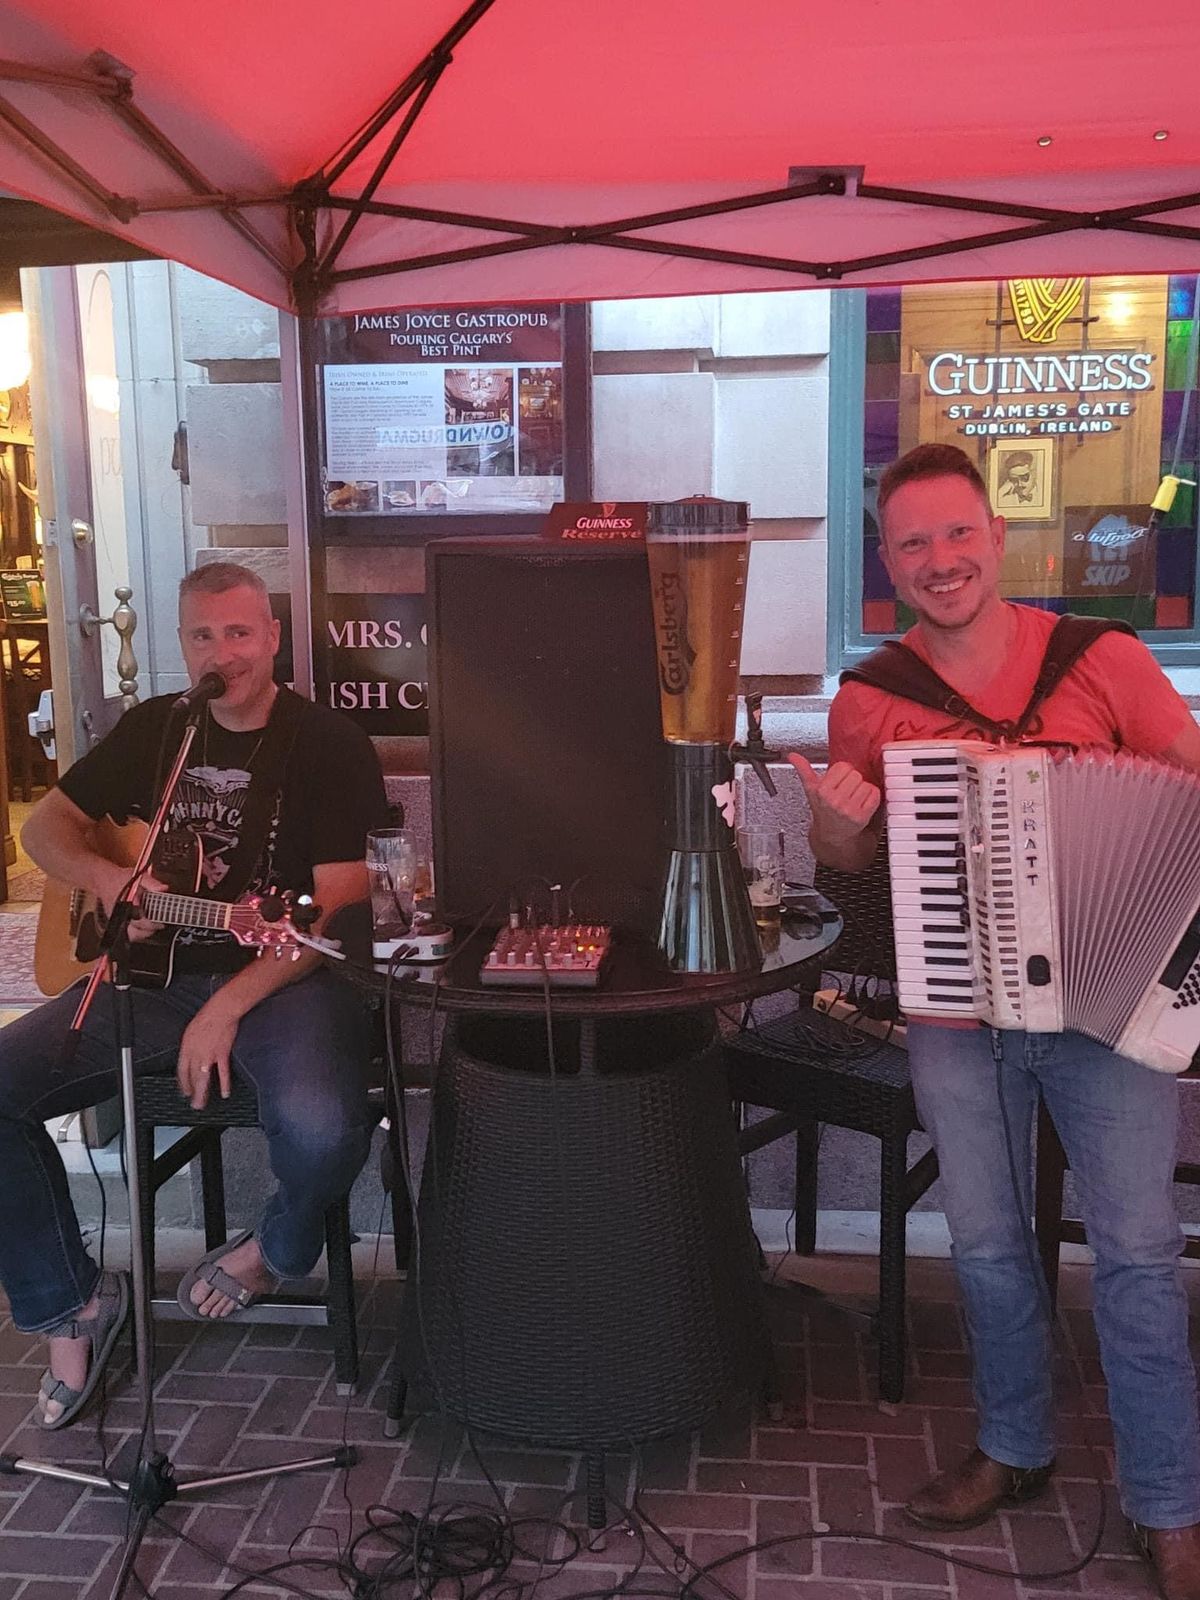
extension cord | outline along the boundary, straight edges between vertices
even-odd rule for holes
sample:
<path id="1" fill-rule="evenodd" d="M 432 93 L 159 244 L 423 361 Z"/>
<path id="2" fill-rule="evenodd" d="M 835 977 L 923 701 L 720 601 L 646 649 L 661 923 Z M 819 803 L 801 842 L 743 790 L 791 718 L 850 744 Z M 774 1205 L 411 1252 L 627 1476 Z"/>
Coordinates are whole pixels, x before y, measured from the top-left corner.
<path id="1" fill-rule="evenodd" d="M 817 991 L 813 998 L 814 1009 L 846 1022 L 860 1032 L 868 1033 L 902 1049 L 907 1049 L 906 1026 L 904 1022 L 866 1016 L 856 1005 L 839 997 L 839 991 L 831 989 Z"/>

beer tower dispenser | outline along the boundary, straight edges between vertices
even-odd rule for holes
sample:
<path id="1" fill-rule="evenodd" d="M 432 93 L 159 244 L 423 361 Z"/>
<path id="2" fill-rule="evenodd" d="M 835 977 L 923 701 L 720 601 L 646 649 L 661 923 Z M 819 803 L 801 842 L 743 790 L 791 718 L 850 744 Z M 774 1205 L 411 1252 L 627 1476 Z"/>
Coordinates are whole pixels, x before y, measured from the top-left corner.
<path id="1" fill-rule="evenodd" d="M 735 733 L 740 655 L 749 549 L 747 504 L 700 497 L 648 505 L 646 539 L 652 590 L 663 733 L 671 749 L 673 773 L 672 844 L 658 942 L 673 970 L 698 973 L 735 971 L 760 965 L 761 950 L 736 843 L 732 746 Z"/>

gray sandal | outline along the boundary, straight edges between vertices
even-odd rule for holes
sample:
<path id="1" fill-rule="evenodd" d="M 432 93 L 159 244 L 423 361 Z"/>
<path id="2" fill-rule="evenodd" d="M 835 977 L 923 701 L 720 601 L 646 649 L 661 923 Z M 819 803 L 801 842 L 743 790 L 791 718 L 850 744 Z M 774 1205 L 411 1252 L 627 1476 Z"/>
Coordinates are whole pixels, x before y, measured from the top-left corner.
<path id="1" fill-rule="evenodd" d="M 46 1370 L 39 1385 L 40 1426 L 49 1431 L 63 1427 L 74 1421 L 87 1406 L 100 1381 L 113 1348 L 128 1319 L 130 1307 L 130 1285 L 125 1272 L 102 1271 L 97 1284 L 98 1308 L 96 1317 L 84 1320 L 74 1317 L 43 1331 L 46 1337 L 88 1338 L 90 1342 L 90 1358 L 87 1378 L 82 1389 L 76 1390 Z M 45 1408 L 51 1401 L 64 1408 L 54 1420 L 46 1420 Z"/>
<path id="2" fill-rule="evenodd" d="M 177 1301 L 182 1311 L 192 1320 L 207 1324 L 235 1321 L 240 1312 L 247 1309 L 263 1298 L 263 1294 L 271 1291 L 253 1291 L 224 1271 L 219 1262 L 251 1237 L 254 1230 L 247 1229 L 205 1255 L 180 1281 L 177 1292 Z M 191 1290 L 199 1281 L 235 1302 L 236 1309 L 220 1317 L 211 1317 L 201 1313 L 191 1299 Z"/>

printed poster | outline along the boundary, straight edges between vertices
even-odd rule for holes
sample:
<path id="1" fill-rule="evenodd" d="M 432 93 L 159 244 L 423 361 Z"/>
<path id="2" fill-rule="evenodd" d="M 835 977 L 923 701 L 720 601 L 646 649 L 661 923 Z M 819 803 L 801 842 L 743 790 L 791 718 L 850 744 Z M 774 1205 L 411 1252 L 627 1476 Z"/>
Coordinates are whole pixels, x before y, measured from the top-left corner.
<path id="1" fill-rule="evenodd" d="M 563 496 L 563 363 L 561 306 L 469 307 L 371 313 L 338 319 L 327 330 L 327 359 L 322 368 L 324 443 L 322 491 L 326 513 L 333 516 L 544 512 Z"/>

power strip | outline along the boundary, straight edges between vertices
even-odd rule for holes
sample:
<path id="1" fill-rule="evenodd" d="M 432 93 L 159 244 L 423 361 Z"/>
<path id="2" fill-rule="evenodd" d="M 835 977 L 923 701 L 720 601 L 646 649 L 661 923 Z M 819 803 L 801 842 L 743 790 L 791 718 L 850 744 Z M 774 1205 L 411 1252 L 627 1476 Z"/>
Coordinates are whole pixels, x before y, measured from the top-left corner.
<path id="1" fill-rule="evenodd" d="M 610 947 L 611 931 L 607 926 L 596 924 L 570 924 L 558 926 L 501 928 L 480 970 L 480 979 L 483 985 L 541 987 L 547 978 L 551 987 L 595 987 L 599 981 L 601 965 Z"/>
<path id="2" fill-rule="evenodd" d="M 436 964 L 448 959 L 453 949 L 453 932 L 449 927 L 427 922 L 415 926 L 409 934 L 396 938 L 373 942 L 373 958 L 376 963 L 398 965 Z"/>

